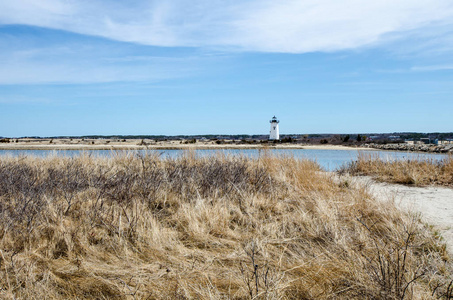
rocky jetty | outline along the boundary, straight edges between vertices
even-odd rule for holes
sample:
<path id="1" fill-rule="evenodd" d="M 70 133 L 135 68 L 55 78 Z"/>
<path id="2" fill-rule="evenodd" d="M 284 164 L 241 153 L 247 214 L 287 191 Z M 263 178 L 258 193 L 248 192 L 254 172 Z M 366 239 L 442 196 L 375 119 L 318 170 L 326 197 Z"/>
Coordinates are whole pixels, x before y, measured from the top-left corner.
<path id="1" fill-rule="evenodd" d="M 382 144 L 369 143 L 361 145 L 361 147 L 377 149 L 381 150 L 400 151 L 428 152 L 437 153 L 449 153 L 453 154 L 453 144 L 434 145 L 432 144 L 407 144 L 403 143 L 393 144 Z"/>

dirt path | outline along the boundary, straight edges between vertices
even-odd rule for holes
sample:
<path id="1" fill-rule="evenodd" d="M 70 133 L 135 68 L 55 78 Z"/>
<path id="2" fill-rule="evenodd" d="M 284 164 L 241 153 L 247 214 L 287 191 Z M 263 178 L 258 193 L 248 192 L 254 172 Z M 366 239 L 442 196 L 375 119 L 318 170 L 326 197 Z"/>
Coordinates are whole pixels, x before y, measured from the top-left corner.
<path id="1" fill-rule="evenodd" d="M 377 199 L 386 200 L 391 199 L 395 199 L 395 203 L 402 208 L 421 213 L 422 217 L 430 224 L 435 225 L 444 238 L 450 253 L 453 253 L 453 189 L 442 187 L 414 187 L 401 185 L 376 182 L 371 177 L 354 177 L 350 180 L 366 184 Z"/>

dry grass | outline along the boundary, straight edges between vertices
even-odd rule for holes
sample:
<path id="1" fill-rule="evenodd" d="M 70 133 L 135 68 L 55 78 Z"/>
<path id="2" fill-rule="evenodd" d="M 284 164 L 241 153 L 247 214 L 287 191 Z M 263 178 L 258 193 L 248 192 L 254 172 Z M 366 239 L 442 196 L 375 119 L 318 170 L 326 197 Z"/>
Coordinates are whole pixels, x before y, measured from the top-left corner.
<path id="1" fill-rule="evenodd" d="M 445 247 L 417 218 L 401 212 L 392 204 L 374 201 L 365 187 L 355 188 L 339 185 L 313 162 L 286 157 L 275 157 L 264 154 L 257 159 L 219 155 L 212 157 L 198 157 L 189 152 L 178 158 L 164 159 L 152 154 L 146 155 L 123 154 L 108 158 L 84 156 L 76 157 L 0 157 L 0 272 L 1 298 L 9 299 L 246 299 L 447 299 L 451 294 L 450 263 Z"/>
<path id="2" fill-rule="evenodd" d="M 381 181 L 394 183 L 407 184 L 419 186 L 433 185 L 438 185 L 453 186 L 453 156 L 449 155 L 444 160 L 424 159 L 392 160 L 383 160 L 376 156 L 359 154 L 357 161 L 351 162 L 340 170 L 340 172 L 347 172 L 353 175 L 369 175 Z"/>

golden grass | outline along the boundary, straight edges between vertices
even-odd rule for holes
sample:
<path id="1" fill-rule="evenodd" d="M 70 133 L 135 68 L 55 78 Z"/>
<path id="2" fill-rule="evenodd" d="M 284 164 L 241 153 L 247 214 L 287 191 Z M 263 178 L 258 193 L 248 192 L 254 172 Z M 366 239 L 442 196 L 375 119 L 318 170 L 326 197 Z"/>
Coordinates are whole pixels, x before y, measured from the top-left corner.
<path id="1" fill-rule="evenodd" d="M 339 185 L 312 161 L 264 155 L 257 159 L 223 155 L 199 157 L 189 152 L 177 158 L 162 158 L 152 154 L 144 155 L 122 154 L 107 158 L 84 155 L 77 157 L 0 157 L 0 281 L 2 298 L 19 299 L 305 299 L 435 299 L 448 297 L 451 268 L 445 245 L 414 217 L 397 210 L 391 202 L 385 203 L 375 201 L 364 187 L 355 188 Z"/>
<path id="2" fill-rule="evenodd" d="M 347 172 L 353 175 L 369 175 L 381 181 L 394 183 L 407 184 L 419 186 L 434 185 L 438 185 L 453 186 L 453 155 L 448 155 L 444 160 L 424 159 L 390 160 L 383 160 L 376 156 L 367 155 L 363 154 L 359 154 L 357 161 L 350 163 L 339 171 L 342 172 Z"/>

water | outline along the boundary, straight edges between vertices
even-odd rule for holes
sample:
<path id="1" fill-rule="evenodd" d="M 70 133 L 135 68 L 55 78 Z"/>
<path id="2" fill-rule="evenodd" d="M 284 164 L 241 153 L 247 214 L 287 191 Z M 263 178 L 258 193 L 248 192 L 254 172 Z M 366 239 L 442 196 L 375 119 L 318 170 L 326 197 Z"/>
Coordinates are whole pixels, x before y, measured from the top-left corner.
<path id="1" fill-rule="evenodd" d="M 444 154 L 398 152 L 371 150 L 329 150 L 307 149 L 272 149 L 268 152 L 278 155 L 291 155 L 297 158 L 303 158 L 316 161 L 322 168 L 328 171 L 332 171 L 345 164 L 351 161 L 356 160 L 359 153 L 378 156 L 382 159 L 396 160 L 405 159 L 426 159 L 441 160 L 448 156 Z M 176 157 L 184 152 L 184 150 L 118 150 L 114 151 L 110 150 L 0 150 L 0 156 L 5 155 L 13 156 L 30 155 L 41 157 L 45 157 L 50 155 L 65 156 L 75 156 L 83 154 L 87 154 L 98 156 L 111 156 L 120 153 L 130 152 L 135 153 L 157 153 L 163 157 Z M 243 155 L 251 157 L 257 157 L 263 154 L 262 150 L 254 149 L 236 150 L 238 149 L 225 149 L 223 150 L 195 150 L 195 153 L 200 156 L 213 155 L 219 152 L 235 155 Z"/>

